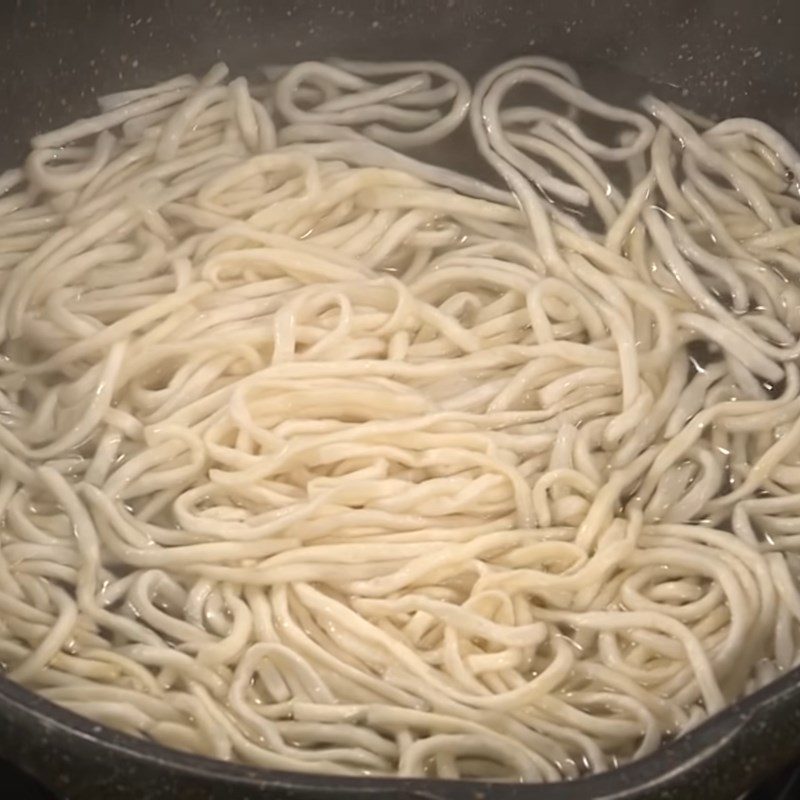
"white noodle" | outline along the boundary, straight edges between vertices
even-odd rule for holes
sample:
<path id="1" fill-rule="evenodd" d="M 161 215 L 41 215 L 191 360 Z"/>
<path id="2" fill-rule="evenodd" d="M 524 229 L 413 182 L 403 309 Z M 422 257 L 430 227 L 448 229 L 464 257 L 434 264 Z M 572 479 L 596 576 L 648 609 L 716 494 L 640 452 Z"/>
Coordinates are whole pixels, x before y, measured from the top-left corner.
<path id="1" fill-rule="evenodd" d="M 100 99 L 100 115 L 36 137 L 25 165 L 0 177 L 0 665 L 11 677 L 76 712 L 170 747 L 269 768 L 331 773 L 554 781 L 640 757 L 799 663 L 800 440 L 798 154 L 781 135 L 755 120 L 708 121 L 648 97 L 644 114 L 607 104 L 582 90 L 574 70 L 549 58 L 526 57 L 498 66 L 471 90 L 459 72 L 437 62 L 313 62 L 265 69 L 267 83 L 257 87 L 218 64 L 201 80 L 185 76 Z M 444 141 L 468 116 L 476 147 L 502 179 L 502 188 L 397 151 Z M 532 86 L 556 100 L 562 110 L 506 102 L 513 89 Z M 607 142 L 595 138 L 591 116 L 619 129 Z M 581 221 L 564 204 L 588 208 Z"/>

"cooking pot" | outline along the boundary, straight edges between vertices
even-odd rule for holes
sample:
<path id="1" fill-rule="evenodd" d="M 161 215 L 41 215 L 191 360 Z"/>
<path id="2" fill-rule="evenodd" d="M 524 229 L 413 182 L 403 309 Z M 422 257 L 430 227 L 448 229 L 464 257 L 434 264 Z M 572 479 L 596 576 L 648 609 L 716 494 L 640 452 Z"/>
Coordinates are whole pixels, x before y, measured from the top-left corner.
<path id="1" fill-rule="evenodd" d="M 764 119 L 800 143 L 800 4 L 795 0 L 706 0 L 512 0 L 262 0 L 6 0 L 0 8 L 0 167 L 14 166 L 24 156 L 30 136 L 92 112 L 95 95 L 151 83 L 185 71 L 200 72 L 224 58 L 235 72 L 261 65 L 335 56 L 369 59 L 435 58 L 451 63 L 472 77 L 504 59 L 534 52 L 552 55 L 586 67 L 594 91 L 612 96 L 621 84 L 610 76 L 624 74 L 664 96 L 709 115 L 750 115 Z M 362 798 L 416 800 L 709 800 L 733 798 L 800 755 L 800 672 L 794 671 L 711 719 L 649 757 L 610 772 L 567 783 L 542 785 L 328 777 L 265 771 L 175 752 L 103 727 L 60 708 L 0 676 L 0 756 L 30 772 L 61 797 L 77 800 L 205 800 Z"/>

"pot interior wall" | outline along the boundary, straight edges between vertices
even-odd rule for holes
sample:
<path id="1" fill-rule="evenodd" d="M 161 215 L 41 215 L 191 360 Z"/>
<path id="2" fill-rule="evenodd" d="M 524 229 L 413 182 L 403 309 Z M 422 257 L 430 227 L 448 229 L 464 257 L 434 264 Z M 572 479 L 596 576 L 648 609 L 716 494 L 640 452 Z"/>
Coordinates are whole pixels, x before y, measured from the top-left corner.
<path id="1" fill-rule="evenodd" d="M 12 166 L 24 155 L 30 136 L 94 111 L 93 95 L 152 82 L 185 71 L 201 71 L 222 57 L 235 69 L 246 70 L 264 63 L 280 63 L 331 56 L 372 59 L 435 58 L 450 62 L 472 75 L 504 59 L 533 52 L 547 53 L 575 62 L 593 61 L 611 64 L 660 86 L 660 91 L 708 113 L 757 115 L 776 125 L 796 141 L 800 139 L 800 55 L 796 44 L 800 21 L 800 5 L 792 0 L 700 0 L 453 0 L 135 0 L 19 0 L 0 4 L 0 150 L 0 167 Z"/>

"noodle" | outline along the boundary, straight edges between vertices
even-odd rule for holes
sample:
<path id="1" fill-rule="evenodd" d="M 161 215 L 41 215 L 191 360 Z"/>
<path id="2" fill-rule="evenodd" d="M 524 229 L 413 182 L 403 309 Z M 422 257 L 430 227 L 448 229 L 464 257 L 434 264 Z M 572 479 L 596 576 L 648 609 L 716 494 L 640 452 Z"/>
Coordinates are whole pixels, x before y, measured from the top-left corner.
<path id="1" fill-rule="evenodd" d="M 227 78 L 227 67 L 101 98 L 99 115 L 35 137 L 29 159 L 0 180 L 0 666 L 11 678 L 70 710 L 169 747 L 269 768 L 326 773 L 556 781 L 639 758 L 797 664 L 800 653 L 800 370 L 800 211 L 798 151 L 762 122 L 738 118 L 714 124 L 648 96 L 640 111 L 616 107 L 585 93 L 574 70 L 548 58 L 527 57 L 498 66 L 471 88 L 457 71 L 435 62 L 373 63 L 340 60 L 264 68 L 262 83 Z M 412 150 L 442 141 L 468 119 L 477 149 L 502 178 L 502 187 L 417 159 Z"/>

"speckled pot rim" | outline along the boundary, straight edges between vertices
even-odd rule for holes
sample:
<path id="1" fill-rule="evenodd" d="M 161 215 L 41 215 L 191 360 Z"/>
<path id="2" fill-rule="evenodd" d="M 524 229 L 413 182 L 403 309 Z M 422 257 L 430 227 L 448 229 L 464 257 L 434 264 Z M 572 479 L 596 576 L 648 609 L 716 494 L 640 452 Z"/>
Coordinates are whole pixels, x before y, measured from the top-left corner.
<path id="1" fill-rule="evenodd" d="M 598 800 L 648 800 L 652 798 L 682 800 L 728 798 L 748 789 L 800 755 L 800 667 L 737 703 L 650 756 L 606 773 L 559 784 L 533 785 L 411 779 L 331 777 L 253 768 L 178 752 L 111 729 L 65 710 L 0 675 L 0 741 L 2 752 L 14 754 L 24 769 L 26 754 L 13 751 L 35 748 L 42 735 L 57 740 L 78 759 L 82 752 L 121 762 L 130 770 L 145 770 L 168 779 L 182 776 L 262 791 L 280 788 L 297 797 L 400 797 L 417 800 L 524 800 L 566 800 L 577 797 Z M 42 781 L 57 792 L 60 788 L 57 776 L 41 775 Z"/>

